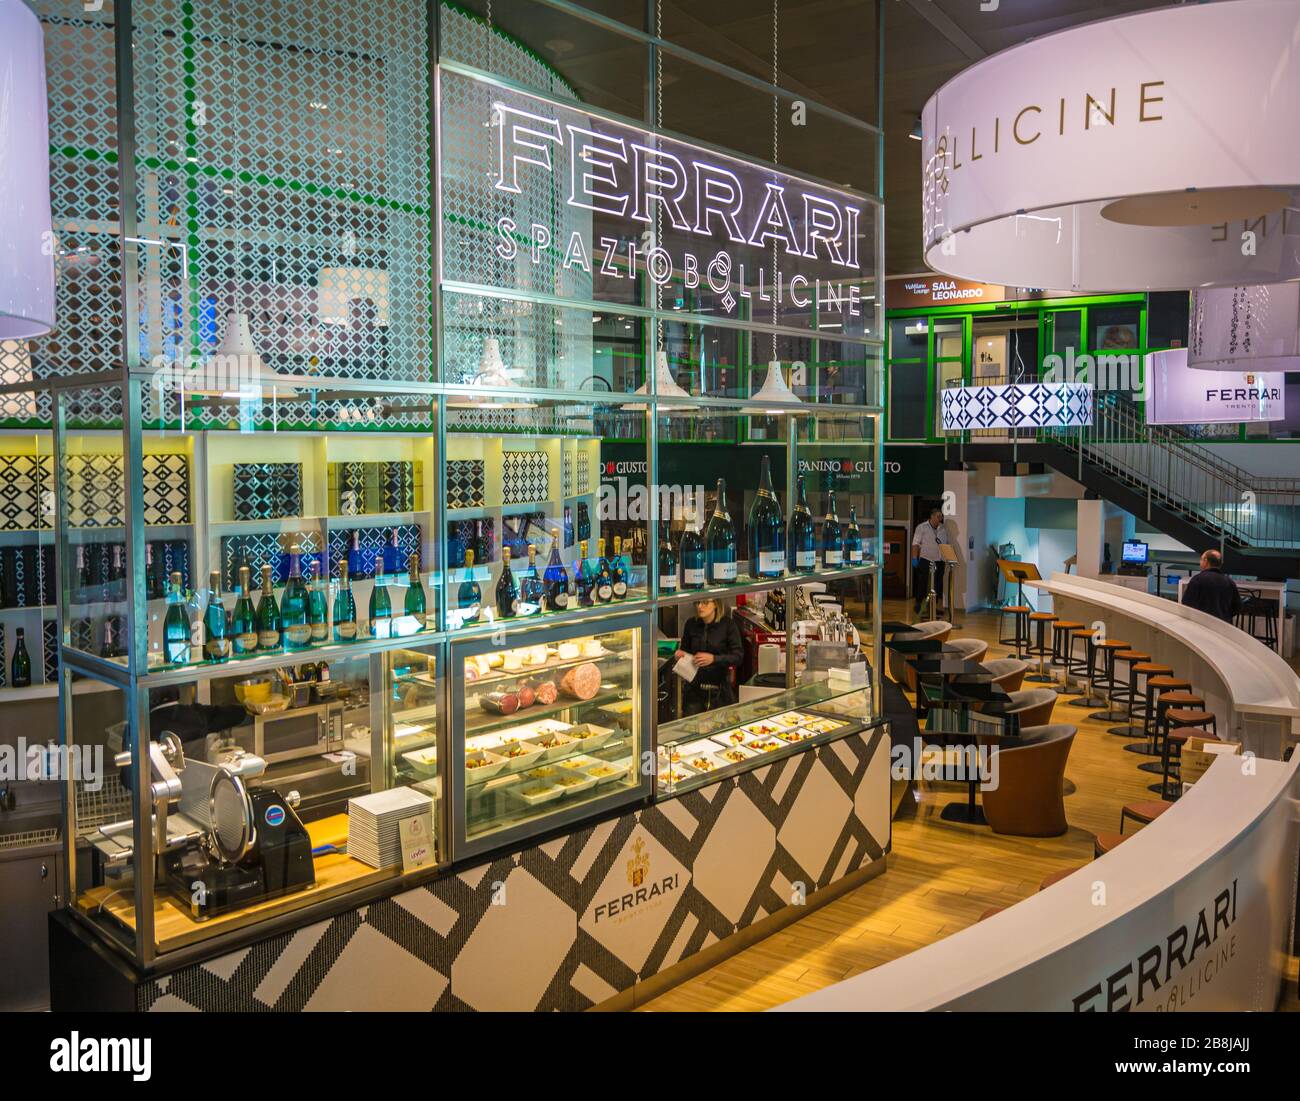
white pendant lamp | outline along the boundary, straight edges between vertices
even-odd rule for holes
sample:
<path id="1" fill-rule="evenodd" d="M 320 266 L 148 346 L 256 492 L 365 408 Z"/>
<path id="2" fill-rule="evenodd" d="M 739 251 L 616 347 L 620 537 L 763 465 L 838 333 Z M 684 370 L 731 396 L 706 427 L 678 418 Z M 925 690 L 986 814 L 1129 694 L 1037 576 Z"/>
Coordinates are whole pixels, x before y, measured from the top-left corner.
<path id="1" fill-rule="evenodd" d="M 659 399 L 670 398 L 690 398 L 691 394 L 677 383 L 673 377 L 665 349 L 656 353 L 655 381 L 656 385 L 656 394 Z M 687 406 L 666 404 L 661 403 L 657 406 L 660 412 L 691 407 Z M 649 394 L 648 381 L 633 392 L 634 396 L 645 396 Z M 640 403 L 629 403 L 623 407 L 629 409 L 641 408 Z"/>
<path id="2" fill-rule="evenodd" d="M 1300 371 L 1300 283 L 1290 282 L 1268 285 L 1201 288 L 1192 291 L 1187 366 L 1192 369 L 1243 372 Z"/>
<path id="3" fill-rule="evenodd" d="M 0 340 L 36 338 L 48 332 L 54 325 L 54 253 L 50 202 L 48 116 L 43 39 L 40 21 L 23 2 L 0 0 Z"/>
<path id="4" fill-rule="evenodd" d="M 477 372 L 470 381 L 469 386 L 488 388 L 514 388 L 523 373 L 520 369 L 507 369 L 501 356 L 499 339 L 495 337 L 486 337 L 484 343 Z M 475 408 L 490 407 L 500 409 L 527 409 L 536 408 L 536 403 L 528 401 L 499 400 L 486 395 L 465 397 L 447 401 L 450 408 Z"/>
<path id="5" fill-rule="evenodd" d="M 767 375 L 761 388 L 750 397 L 752 401 L 766 406 L 771 403 L 792 404 L 802 404 L 801 400 L 789 387 L 784 377 L 779 359 L 769 361 Z M 780 408 L 765 410 L 771 413 L 779 414 L 788 411 Z"/>
<path id="6" fill-rule="evenodd" d="M 186 389 L 192 393 L 243 401 L 274 396 L 282 400 L 296 398 L 297 391 L 283 383 L 277 373 L 265 364 L 253 343 L 247 315 L 242 312 L 232 312 L 228 315 L 226 329 L 220 344 L 204 363 L 200 371 L 186 377 Z"/>

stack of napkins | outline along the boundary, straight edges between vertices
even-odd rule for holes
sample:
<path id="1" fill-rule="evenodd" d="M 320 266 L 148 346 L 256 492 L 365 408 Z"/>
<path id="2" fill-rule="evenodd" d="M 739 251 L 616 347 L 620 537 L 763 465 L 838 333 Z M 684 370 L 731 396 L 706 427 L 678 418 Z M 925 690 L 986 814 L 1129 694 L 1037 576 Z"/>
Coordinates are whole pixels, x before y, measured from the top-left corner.
<path id="1" fill-rule="evenodd" d="M 397 787 L 388 790 L 350 799 L 348 803 L 349 817 L 348 854 L 372 867 L 381 869 L 402 864 L 402 854 L 399 830 L 403 819 L 431 811 L 433 802 L 428 795 L 405 787 Z"/>

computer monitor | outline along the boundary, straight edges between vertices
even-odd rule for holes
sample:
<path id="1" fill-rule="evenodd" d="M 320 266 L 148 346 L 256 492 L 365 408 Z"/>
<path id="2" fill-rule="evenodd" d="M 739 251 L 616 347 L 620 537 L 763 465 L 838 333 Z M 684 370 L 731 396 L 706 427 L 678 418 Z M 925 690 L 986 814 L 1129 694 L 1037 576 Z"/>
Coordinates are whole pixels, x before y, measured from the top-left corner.
<path id="1" fill-rule="evenodd" d="M 1129 564 L 1148 564 L 1149 546 L 1146 542 L 1127 541 L 1123 544 L 1122 553 L 1122 562 Z"/>

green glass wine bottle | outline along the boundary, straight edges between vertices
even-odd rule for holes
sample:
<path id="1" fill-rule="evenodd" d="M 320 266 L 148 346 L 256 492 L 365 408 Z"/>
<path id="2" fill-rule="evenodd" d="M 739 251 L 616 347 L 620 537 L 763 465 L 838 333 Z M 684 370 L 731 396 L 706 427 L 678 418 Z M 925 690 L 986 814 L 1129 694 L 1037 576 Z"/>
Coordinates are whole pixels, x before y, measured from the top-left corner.
<path id="1" fill-rule="evenodd" d="M 234 653 L 238 656 L 254 653 L 258 648 L 258 630 L 250 593 L 251 575 L 248 566 L 241 566 L 238 573 L 238 593 L 232 616 L 230 633 L 232 637 Z"/>
<path id="2" fill-rule="evenodd" d="M 420 563 L 418 554 L 412 553 L 408 559 L 408 584 L 404 601 L 404 614 L 415 621 L 415 630 L 423 630 L 426 623 L 426 597 L 420 575 Z"/>
<path id="3" fill-rule="evenodd" d="M 357 637 L 356 608 L 350 580 L 348 563 L 345 559 L 339 563 L 339 588 L 333 603 L 333 634 L 335 641 L 344 642 L 355 641 Z"/>
<path id="4" fill-rule="evenodd" d="M 310 645 L 311 630 L 308 618 L 308 595 L 301 571 L 301 547 L 296 543 L 290 546 L 289 559 L 289 575 L 282 595 L 280 610 L 285 650 L 298 650 Z"/>
<path id="5" fill-rule="evenodd" d="M 185 604 L 185 596 L 182 590 L 182 580 L 180 572 L 171 572 L 167 602 L 167 609 L 163 625 L 163 638 L 164 660 L 169 664 L 184 663 L 190 660 L 191 632 L 191 625 Z"/>
<path id="6" fill-rule="evenodd" d="M 273 593 L 272 568 L 268 563 L 261 567 L 262 583 L 261 598 L 257 608 L 258 650 L 274 650 L 280 648 L 282 637 L 282 622 L 279 607 Z"/>
<path id="7" fill-rule="evenodd" d="M 229 659 L 232 651 L 232 643 L 227 630 L 227 618 L 221 590 L 221 580 L 219 571 L 213 570 L 210 574 L 208 603 L 204 615 L 204 647 L 205 657 L 212 662 L 223 662 Z"/>
<path id="8" fill-rule="evenodd" d="M 10 686 L 14 688 L 25 688 L 31 686 L 31 663 L 29 654 L 26 646 L 24 629 L 20 627 L 15 630 L 15 647 L 10 672 Z"/>
<path id="9" fill-rule="evenodd" d="M 385 563 L 381 557 L 376 557 L 375 571 L 368 609 L 368 617 L 370 636 L 374 638 L 387 638 L 391 636 L 392 611 L 385 570 Z"/>

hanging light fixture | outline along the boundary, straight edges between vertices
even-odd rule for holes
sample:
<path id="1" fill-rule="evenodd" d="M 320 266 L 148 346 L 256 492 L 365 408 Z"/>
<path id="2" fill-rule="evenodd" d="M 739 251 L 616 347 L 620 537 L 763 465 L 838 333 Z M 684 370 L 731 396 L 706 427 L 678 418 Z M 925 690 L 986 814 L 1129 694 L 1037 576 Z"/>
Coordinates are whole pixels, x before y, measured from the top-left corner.
<path id="1" fill-rule="evenodd" d="M 655 371 L 656 393 L 658 398 L 684 398 L 689 399 L 693 396 L 675 381 L 671 371 L 666 350 L 661 350 L 656 353 L 656 367 Z M 691 408 L 691 406 L 665 404 L 661 403 L 657 406 L 660 412 Z M 645 396 L 649 394 L 648 381 L 633 392 L 633 396 Z M 624 409 L 638 409 L 642 407 L 639 403 L 629 403 L 624 405 Z"/>
<path id="2" fill-rule="evenodd" d="M 43 34 L 39 20 L 24 3 L 0 3 L 0 195 L 5 197 L 0 206 L 0 340 L 36 338 L 48 332 L 54 325 L 54 255 L 50 201 L 48 116 Z"/>
<path id="3" fill-rule="evenodd" d="M 469 386 L 488 388 L 513 388 L 523 373 L 522 369 L 506 367 L 501 355 L 499 339 L 495 337 L 486 337 L 484 343 L 477 372 L 470 381 Z M 489 407 L 499 409 L 527 409 L 536 408 L 536 402 L 498 399 L 488 395 L 472 395 L 447 401 L 448 408 L 478 408 Z"/>
<path id="4" fill-rule="evenodd" d="M 206 360 L 200 370 L 185 377 L 185 390 L 193 394 L 242 401 L 275 398 L 285 400 L 297 397 L 297 391 L 263 361 L 253 342 L 247 314 L 233 311 L 228 314 L 226 329 L 220 344 Z"/>
<path id="5" fill-rule="evenodd" d="M 1201 370 L 1247 372 L 1300 371 L 1300 283 L 1289 282 L 1277 284 L 1194 289 L 1191 294 L 1190 325 L 1187 367 Z"/>
<path id="6" fill-rule="evenodd" d="M 752 401 L 765 407 L 763 411 L 776 415 L 791 411 L 785 408 L 765 408 L 772 403 L 803 405 L 802 401 L 790 388 L 785 379 L 779 360 L 774 359 L 769 361 L 767 375 L 760 389 L 751 396 Z"/>

